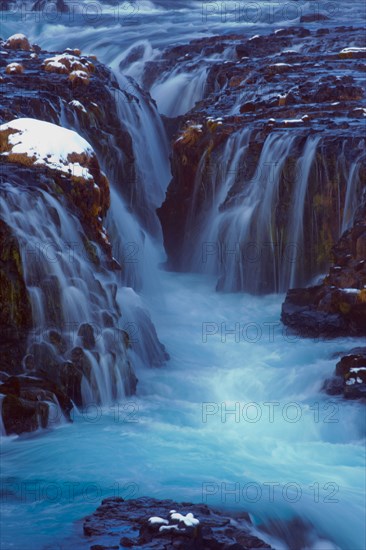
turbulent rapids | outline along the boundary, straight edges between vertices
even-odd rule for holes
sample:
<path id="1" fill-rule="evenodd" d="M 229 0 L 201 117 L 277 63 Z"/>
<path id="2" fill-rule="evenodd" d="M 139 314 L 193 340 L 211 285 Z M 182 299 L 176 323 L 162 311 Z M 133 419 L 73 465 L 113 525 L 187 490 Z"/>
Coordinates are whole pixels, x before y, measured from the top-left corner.
<path id="1" fill-rule="evenodd" d="M 0 85 L 0 316 L 1 548 L 39 550 L 123 548 L 273 548 L 279 550 L 364 550 L 366 347 L 366 229 L 364 59 L 364 3 L 319 5 L 313 2 L 260 3 L 145 0 L 90 5 L 59 0 L 57 4 L 1 2 Z"/>

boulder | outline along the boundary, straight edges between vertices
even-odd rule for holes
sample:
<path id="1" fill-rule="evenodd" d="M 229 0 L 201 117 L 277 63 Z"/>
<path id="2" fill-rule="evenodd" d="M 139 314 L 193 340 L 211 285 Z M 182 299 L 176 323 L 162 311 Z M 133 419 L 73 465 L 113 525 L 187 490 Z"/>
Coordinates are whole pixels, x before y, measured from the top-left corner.
<path id="1" fill-rule="evenodd" d="M 231 517 L 227 514 L 216 511 L 204 504 L 178 503 L 171 500 L 161 500 L 145 497 L 127 500 L 117 497 L 112 497 L 104 500 L 95 513 L 85 518 L 83 527 L 84 535 L 95 548 L 112 548 L 121 546 L 126 548 L 135 547 L 142 549 L 180 548 L 186 550 L 218 550 L 233 549 L 237 550 L 264 549 L 272 548 L 262 540 L 250 533 L 251 524 L 248 514 L 243 512 Z"/>

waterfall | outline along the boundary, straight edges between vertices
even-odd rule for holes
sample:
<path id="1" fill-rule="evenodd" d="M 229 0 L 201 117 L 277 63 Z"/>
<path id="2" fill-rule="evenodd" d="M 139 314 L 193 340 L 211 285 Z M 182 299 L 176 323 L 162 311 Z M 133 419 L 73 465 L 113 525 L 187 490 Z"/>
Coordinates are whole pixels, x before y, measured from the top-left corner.
<path id="1" fill-rule="evenodd" d="M 352 164 L 348 175 L 346 187 L 346 192 L 345 203 L 343 212 L 341 232 L 343 233 L 345 231 L 350 227 L 351 227 L 354 219 L 354 215 L 356 211 L 359 201 L 359 197 L 358 188 L 360 184 L 360 172 L 362 164 L 366 156 L 365 152 L 362 152 Z"/>
<path id="2" fill-rule="evenodd" d="M 108 272 L 93 265 L 88 257 L 83 239 L 84 232 L 77 218 L 69 212 L 59 201 L 43 190 L 35 191 L 25 187 L 4 184 L 1 191 L 2 217 L 12 230 L 20 246 L 24 278 L 32 308 L 33 329 L 29 336 L 28 348 L 37 368 L 45 370 L 50 377 L 57 374 L 48 371 L 57 370 L 56 364 L 77 363 L 83 370 L 82 391 L 81 400 L 84 405 L 90 402 L 109 403 L 130 393 L 133 389 L 133 378 L 126 352 L 124 325 L 125 320 L 116 301 L 118 277 L 114 272 Z"/>
<path id="3" fill-rule="evenodd" d="M 304 210 L 306 194 L 308 187 L 309 176 L 318 144 L 320 140 L 320 136 L 309 136 L 306 142 L 302 155 L 297 162 L 296 171 L 295 169 L 296 178 L 293 190 L 293 197 L 291 209 L 291 217 L 289 225 L 288 234 L 291 239 L 291 244 L 295 255 L 292 262 L 286 260 L 282 271 L 280 288 L 284 290 L 293 287 L 301 281 L 304 285 L 307 281 L 303 279 L 304 269 L 302 265 L 302 260 L 305 255 L 304 228 Z M 290 269 L 290 276 L 287 274 Z"/>
<path id="4" fill-rule="evenodd" d="M 163 75 L 159 79 L 151 88 L 150 92 L 152 96 L 157 102 L 162 113 L 167 116 L 172 117 L 178 116 L 187 113 L 197 102 L 203 98 L 208 69 L 205 66 L 197 71 L 185 72 L 179 66 L 172 71 Z"/>
<path id="5" fill-rule="evenodd" d="M 297 138 L 294 134 L 272 133 L 266 140 L 255 172 L 249 181 L 245 181 L 245 173 L 248 168 L 245 164 L 250 135 L 249 130 L 245 129 L 230 137 L 218 164 L 214 165 L 210 174 L 214 174 L 213 181 L 203 182 L 213 190 L 211 196 L 207 201 L 209 212 L 202 225 L 203 231 L 197 228 L 193 235 L 199 239 L 200 261 L 197 253 L 193 261 L 195 270 L 212 273 L 219 276 L 218 289 L 229 291 L 242 290 L 256 292 L 284 290 L 283 286 L 286 282 L 281 283 L 281 257 L 284 253 L 287 243 L 277 241 L 275 214 L 279 193 L 280 178 L 284 164 Z M 240 190 L 231 201 L 230 194 L 239 184 Z M 191 220 L 195 204 L 193 198 L 193 205 L 187 219 Z M 202 180 L 202 173 L 197 173 L 198 182 Z M 187 242 L 185 246 L 187 256 L 189 246 Z"/>
<path id="6" fill-rule="evenodd" d="M 245 291 L 255 293 L 283 292 L 292 287 L 305 285 L 328 266 L 332 245 L 352 222 L 361 192 L 361 170 L 364 154 L 346 150 L 347 141 L 341 142 L 339 154 L 331 142 L 325 143 L 321 135 L 274 132 L 265 138 L 258 161 L 252 150 L 258 136 L 249 128 L 243 128 L 230 136 L 223 148 L 213 153 L 204 152 L 198 164 L 186 215 L 180 270 L 211 274 L 218 279 L 217 288 L 224 291 Z M 331 216 L 323 209 L 330 204 L 335 211 Z M 321 147 L 321 160 L 316 156 Z M 339 220 L 338 226 L 334 216 Z"/>
<path id="7" fill-rule="evenodd" d="M 359 548 L 365 536 L 363 517 L 364 412 L 360 403 L 327 396 L 322 390 L 323 380 L 332 375 L 339 354 L 359 345 L 359 340 L 348 338 L 323 341 L 289 337 L 280 322 L 281 296 L 255 296 L 285 290 L 291 285 L 305 284 L 318 259 L 316 247 L 321 240 L 317 214 L 309 217 L 316 194 L 319 199 L 318 210 L 338 217 L 327 229 L 346 230 L 352 223 L 361 186 L 363 154 L 355 148 L 352 156 L 345 146 L 329 160 L 321 153 L 327 138 L 336 141 L 342 128 L 326 131 L 315 137 L 307 127 L 255 131 L 256 123 L 246 122 L 217 149 L 203 154 L 197 168 L 183 228 L 185 237 L 180 268 L 199 274 L 158 271 L 165 257 L 155 208 L 162 203 L 170 177 L 168 144 L 161 112 L 171 117 L 185 112 L 204 96 L 211 63 L 223 63 L 233 52 L 169 61 L 148 85 L 149 60 L 156 60 L 165 46 L 215 34 L 271 32 L 278 18 L 266 25 L 272 2 L 241 6 L 235 1 L 202 3 L 194 0 L 122 2 L 122 8 L 140 8 L 132 22 L 115 20 L 113 5 L 100 4 L 104 17 L 95 22 L 80 14 L 87 3 L 79 4 L 79 16 L 69 24 L 66 16 L 62 21 L 34 20 L 29 14 L 20 21 L 5 20 L 3 36 L 23 31 L 45 48 L 81 47 L 112 67 L 121 89 L 111 86 L 121 125 L 113 127 L 98 151 L 99 127 L 90 130 L 80 114 L 60 102 L 55 121 L 82 134 L 93 146 L 110 183 L 111 203 L 104 223 L 122 271 L 112 271 L 97 262 L 99 246 L 86 240 L 84 227 L 58 194 L 23 181 L 16 169 L 12 184 L 0 183 L 1 215 L 17 240 L 34 321 L 23 366 L 27 379 L 38 373 L 52 377 L 74 368 L 82 372 L 80 391 L 71 397 L 77 405 L 106 404 L 96 421 L 81 411 L 67 428 L 43 434 L 43 438 L 4 438 L 2 540 L 3 548 L 79 547 L 60 540 L 106 496 L 132 497 L 126 487 L 137 486 L 137 494 L 194 502 L 203 502 L 203 484 L 219 488 L 208 504 L 248 512 L 256 525 L 281 538 L 275 548 Z M 334 16 L 326 25 L 344 24 L 343 18 L 353 20 L 359 1 Z M 275 8 L 286 27 L 291 16 L 305 7 Z M 58 422 L 59 404 L 47 401 L 50 425 Z M 172 355 L 169 368 L 156 369 L 167 357 L 153 324 Z M 210 275 L 215 277 L 219 291 L 250 291 L 253 295 L 212 292 Z M 316 258 L 310 268 L 301 251 L 306 247 Z M 304 49 L 316 49 L 317 39 L 303 38 Z M 131 139 L 131 156 L 124 155 L 124 136 Z M 238 99 L 231 114 L 239 112 L 242 100 L 255 99 L 244 95 Z M 0 393 L 0 435 L 4 433 L 2 410 L 4 397 Z M 261 94 L 270 93 L 277 83 L 268 81 Z M 244 18 L 259 14 L 257 27 Z M 260 497 L 243 492 L 249 483 Z M 35 484 L 41 487 L 40 496 L 30 495 Z M 321 39 L 324 25 L 312 24 Z M 203 410 L 218 410 L 203 420 Z M 299 413 L 298 422 L 287 410 Z M 240 487 L 239 501 L 232 489 Z M 308 75 L 318 77 L 312 65 Z M 336 235 L 326 235 L 331 245 Z M 18 528 L 21 505 L 22 529 Z"/>
<path id="8" fill-rule="evenodd" d="M 124 123 L 131 137 L 134 154 L 134 166 L 135 178 L 133 182 L 128 182 L 133 185 L 128 205 L 139 217 L 140 222 L 148 231 L 156 236 L 161 236 L 161 230 L 155 210 L 164 200 L 165 192 L 171 177 L 170 169 L 168 141 L 161 117 L 149 96 L 144 93 L 132 79 L 123 75 L 119 71 L 115 71 L 122 91 L 117 94 L 116 100 L 118 108 L 119 117 Z M 111 177 L 112 181 L 121 188 L 124 182 Z M 114 61 L 113 67 L 118 62 Z"/>

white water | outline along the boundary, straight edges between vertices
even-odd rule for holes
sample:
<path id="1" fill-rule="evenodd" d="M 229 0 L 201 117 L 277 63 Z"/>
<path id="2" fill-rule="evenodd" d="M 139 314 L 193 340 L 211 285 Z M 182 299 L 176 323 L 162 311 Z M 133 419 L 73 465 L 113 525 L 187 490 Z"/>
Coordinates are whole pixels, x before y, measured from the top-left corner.
<path id="1" fill-rule="evenodd" d="M 90 407 L 82 414 L 75 413 L 75 422 L 37 437 L 23 436 L 15 440 L 3 439 L 1 469 L 3 491 L 1 544 L 4 550 L 16 548 L 59 550 L 79 546 L 55 542 L 72 532 L 72 523 L 95 509 L 104 495 L 170 497 L 180 500 L 203 501 L 202 486 L 205 482 L 207 503 L 230 508 L 249 510 L 258 525 L 270 519 L 282 522 L 284 539 L 274 547 L 295 550 L 285 523 L 296 514 L 313 525 L 316 533 L 301 548 L 364 550 L 365 535 L 362 512 L 364 501 L 364 412 L 359 404 L 333 398 L 333 403 L 320 391 L 323 380 L 333 372 L 335 361 L 331 354 L 360 344 L 348 338 L 329 342 L 294 340 L 284 335 L 278 320 L 283 296 L 220 295 L 213 291 L 214 282 L 201 276 L 158 274 L 157 265 L 163 258 L 158 234 L 154 240 L 129 213 L 115 188 L 108 223 L 116 247 L 121 238 L 123 256 L 135 257 L 136 249 L 123 248 L 128 242 L 138 247 L 138 262 L 128 267 L 125 283 L 146 289 L 142 302 L 131 289 L 119 289 L 117 296 L 125 320 L 135 323 L 136 332 L 131 353 L 140 381 L 136 398 L 120 401 L 120 409 Z M 174 8 L 161 2 L 141 4 L 139 25 L 120 25 L 110 20 L 86 27 L 84 21 L 71 29 L 61 23 L 55 25 L 6 22 L 3 35 L 22 30 L 47 48 L 79 47 L 96 53 L 116 70 L 123 50 L 145 38 L 142 58 L 129 67 L 131 76 L 142 78 L 145 62 L 156 57 L 164 45 L 218 32 L 238 32 L 245 23 L 216 11 L 202 20 L 202 2 L 177 2 Z M 151 170 L 152 193 L 145 196 L 157 206 L 166 186 L 167 170 L 160 171 L 166 157 L 158 120 L 144 106 L 140 115 L 122 108 L 131 130 L 136 123 L 153 155 L 145 158 L 143 138 L 135 133 L 141 179 Z M 65 285 L 65 308 L 82 320 L 94 318 L 104 306 L 89 265 L 77 259 L 80 279 L 68 287 L 72 273 L 56 272 Z M 202 70 L 198 85 L 184 75 L 164 75 L 164 84 L 153 90 L 163 112 L 177 112 L 178 91 L 185 90 L 181 112 L 200 98 L 205 74 Z M 173 358 L 165 368 L 147 370 L 157 341 L 145 342 L 147 318 L 140 306 L 149 306 L 160 337 Z M 40 324 L 47 322 L 42 293 L 36 285 L 31 292 L 33 311 Z M 94 365 L 105 403 L 111 399 L 110 380 Z M 52 206 L 61 218 L 62 227 L 73 242 L 77 233 L 74 225 L 62 224 L 62 213 L 56 200 Z M 291 145 L 291 139 L 279 140 L 267 143 L 283 156 Z M 269 213 L 274 191 L 270 189 L 259 209 L 262 220 Z M 236 211 L 230 231 L 243 231 L 242 212 Z M 258 500 L 243 491 L 249 481 L 263 492 Z M 239 402 L 240 417 L 220 415 L 226 406 L 233 408 Z M 179 78 L 170 104 L 166 106 L 173 78 Z M 234 145 L 245 151 L 247 135 L 241 135 Z M 13 226 L 18 232 L 26 221 L 21 212 Z M 225 181 L 225 196 L 234 181 L 231 171 Z M 253 184 L 250 196 L 258 202 L 262 196 Z M 302 492 L 298 502 L 289 502 L 298 486 Z M 348 200 L 350 204 L 355 179 L 350 175 Z M 108 367 L 108 349 L 101 349 L 103 363 Z M 278 483 L 271 500 L 267 483 Z M 203 406 L 214 413 L 202 421 Z M 241 161 L 232 150 L 228 152 L 233 163 Z M 258 409 L 262 415 L 258 422 L 250 421 Z M 38 216 L 47 224 L 48 208 Z M 202 328 L 213 333 L 203 342 Z M 269 416 L 269 401 L 274 407 L 273 423 Z M 289 483 L 294 483 L 285 496 L 281 489 Z M 236 482 L 240 493 L 228 494 Z M 306 180 L 301 181 L 300 192 L 305 193 Z M 302 414 L 298 422 L 292 422 L 293 414 Z M 360 5 L 353 3 L 349 18 Z M 92 392 L 86 395 L 87 404 L 94 397 Z M 237 331 L 225 337 L 225 329 Z M 161 154 L 158 165 L 150 163 Z M 92 294 L 97 306 L 86 298 Z M 245 214 L 252 216 L 248 202 Z M 214 196 L 213 205 L 223 202 Z M 275 24 L 287 24 L 279 17 Z M 254 29 L 266 23 L 260 19 Z M 228 214 L 219 215 L 221 223 Z M 60 235 L 51 235 L 57 243 Z M 107 332 L 101 342 L 108 342 Z"/>
<path id="2" fill-rule="evenodd" d="M 75 422 L 37 438 L 25 437 L 3 443 L 2 474 L 7 488 L 16 494 L 6 496 L 2 516 L 2 542 L 4 550 L 12 548 L 18 515 L 22 514 L 22 531 L 17 530 L 17 544 L 30 550 L 42 548 L 70 548 L 51 544 L 52 538 L 60 541 L 60 534 L 72 534 L 71 522 L 94 510 L 102 496 L 119 493 L 123 497 L 144 495 L 202 502 L 251 512 L 258 525 L 269 518 L 284 522 L 297 515 L 313 524 L 318 537 L 333 541 L 335 546 L 321 545 L 317 547 L 363 550 L 364 525 L 362 517 L 364 470 L 364 413 L 361 405 L 327 397 L 320 390 L 323 379 L 331 374 L 334 368 L 333 353 L 352 347 L 358 343 L 347 338 L 328 342 L 300 340 L 293 341 L 283 333 L 278 320 L 282 296 L 258 297 L 216 294 L 210 287 L 212 282 L 200 276 L 163 274 L 164 292 L 148 299 L 161 338 L 167 344 L 172 358 L 168 367 L 153 370 L 139 369 L 138 395 L 111 409 L 90 407 L 83 416 L 75 416 Z M 240 341 L 235 342 L 235 336 L 221 332 L 221 322 L 230 330 L 240 323 Z M 239 418 L 222 410 L 234 408 L 236 402 L 240 408 Z M 275 482 L 273 502 L 269 498 L 268 482 Z M 235 482 L 240 492 L 235 503 L 235 495 L 228 493 Z M 271 423 L 268 402 L 276 403 Z M 288 502 L 295 497 L 300 488 L 302 493 L 297 503 Z M 257 503 L 253 487 L 263 492 Z M 36 495 L 31 495 L 32 483 L 38 483 Z M 202 333 L 219 331 L 205 339 Z M 282 490 L 289 482 L 288 493 L 283 497 Z M 262 417 L 256 422 L 251 422 L 260 411 Z M 294 548 L 283 543 L 275 548 Z M 245 493 L 248 482 L 256 484 Z M 203 410 L 211 414 L 203 421 Z M 258 329 L 263 335 L 255 342 Z M 247 403 L 257 404 L 245 409 Z"/>
<path id="3" fill-rule="evenodd" d="M 103 313 L 109 313 L 116 324 L 121 323 L 121 315 L 114 297 L 118 281 L 114 274 L 96 270 L 88 259 L 80 236 L 83 232 L 79 221 L 62 206 L 60 202 L 45 192 L 33 193 L 25 189 L 7 186 L 2 188 L 1 206 L 3 219 L 12 229 L 20 245 L 24 278 L 29 292 L 34 328 L 29 337 L 29 346 L 47 341 L 48 331 L 52 329 L 60 330 L 65 340 L 71 344 L 70 348 L 81 344 L 77 335 L 78 327 L 83 323 L 91 323 L 96 330 L 96 348 L 99 360 L 90 352 L 85 351 L 92 365 L 91 378 L 83 383 L 83 402 L 88 403 L 90 399 L 103 403 L 110 403 L 113 399 L 125 396 L 128 389 L 128 364 L 125 349 L 121 338 L 117 338 L 113 328 L 106 326 L 103 320 Z M 52 346 L 44 343 L 48 348 L 52 352 Z"/>

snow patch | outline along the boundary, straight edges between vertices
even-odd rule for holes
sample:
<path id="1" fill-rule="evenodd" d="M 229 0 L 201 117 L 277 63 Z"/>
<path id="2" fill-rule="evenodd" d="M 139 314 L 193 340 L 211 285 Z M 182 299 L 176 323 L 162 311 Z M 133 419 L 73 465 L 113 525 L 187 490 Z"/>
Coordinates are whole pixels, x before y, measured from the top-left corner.
<path id="1" fill-rule="evenodd" d="M 8 136 L 8 143 L 12 147 L 10 152 L 1 153 L 4 157 L 13 154 L 25 155 L 31 159 L 34 158 L 34 165 L 39 166 L 46 166 L 51 169 L 60 171 L 66 174 L 87 179 L 93 179 L 87 168 L 82 166 L 77 162 L 70 162 L 68 159 L 71 154 L 91 156 L 95 153 L 89 143 L 75 132 L 58 126 L 54 124 L 30 118 L 20 118 L 0 126 L 0 132 L 10 129 L 16 130 L 16 132 Z"/>
<path id="2" fill-rule="evenodd" d="M 191 513 L 187 513 L 186 516 L 183 515 L 177 512 L 171 514 L 171 519 L 173 520 L 177 520 L 184 523 L 186 526 L 191 527 L 199 524 L 200 523 L 198 519 L 194 518 L 194 515 Z"/>
<path id="3" fill-rule="evenodd" d="M 87 113 L 87 111 L 84 106 L 83 104 L 76 100 L 73 100 L 69 102 L 69 106 L 70 105 L 76 109 L 80 110 L 85 113 Z"/>
<path id="4" fill-rule="evenodd" d="M 169 525 L 169 522 L 161 517 L 153 516 L 154 517 L 150 517 L 148 521 L 149 521 L 150 524 L 162 524 Z"/>
<path id="5" fill-rule="evenodd" d="M 353 53 L 366 53 L 366 47 L 350 47 L 342 49 L 340 53 L 342 54 Z"/>

